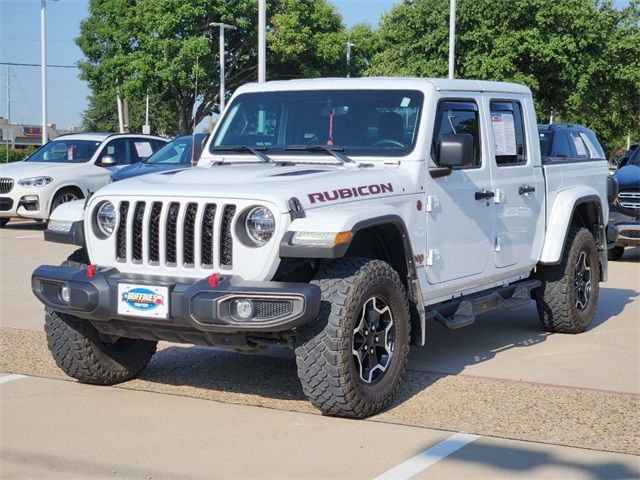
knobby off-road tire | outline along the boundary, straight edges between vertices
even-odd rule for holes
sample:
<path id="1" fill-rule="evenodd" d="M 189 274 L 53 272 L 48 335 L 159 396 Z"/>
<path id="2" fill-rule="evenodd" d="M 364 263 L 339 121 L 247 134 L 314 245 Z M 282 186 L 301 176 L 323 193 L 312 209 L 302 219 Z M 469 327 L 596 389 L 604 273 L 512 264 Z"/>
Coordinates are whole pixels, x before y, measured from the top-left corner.
<path id="1" fill-rule="evenodd" d="M 409 348 L 410 325 L 408 304 L 403 285 L 397 272 L 388 264 L 382 261 L 359 258 L 348 258 L 325 263 L 311 283 L 318 285 L 322 292 L 320 312 L 316 320 L 298 330 L 295 349 L 298 373 L 305 394 L 311 402 L 325 414 L 345 417 L 362 418 L 377 413 L 389 405 L 399 386 L 406 367 Z M 374 347 L 376 357 L 383 364 L 386 351 L 386 366 L 366 370 L 362 365 L 374 363 L 359 361 L 363 357 L 354 355 L 354 349 L 368 351 L 370 346 Z M 376 331 L 379 335 L 372 337 L 364 334 Z M 366 330 L 365 324 L 374 326 L 370 330 Z"/>
<path id="2" fill-rule="evenodd" d="M 614 247 L 608 250 L 608 260 L 615 261 L 619 261 L 623 257 L 625 248 L 623 247 Z"/>
<path id="3" fill-rule="evenodd" d="M 149 362 L 156 350 L 157 342 L 145 340 L 119 337 L 115 338 L 104 338 L 89 321 L 46 309 L 45 314 L 45 330 L 49 349 L 56 363 L 67 375 L 84 383 L 103 385 L 115 384 L 135 377 Z M 73 266 L 81 266 L 88 264 L 88 257 L 85 249 L 78 249 L 62 265 Z"/>
<path id="4" fill-rule="evenodd" d="M 542 281 L 542 285 L 534 291 L 539 318 L 543 325 L 548 331 L 560 333 L 580 333 L 586 331 L 593 319 L 598 298 L 599 290 L 599 267 L 596 243 L 590 231 L 584 228 L 571 225 L 560 264 L 551 266 L 539 266 L 537 272 L 537 278 Z"/>

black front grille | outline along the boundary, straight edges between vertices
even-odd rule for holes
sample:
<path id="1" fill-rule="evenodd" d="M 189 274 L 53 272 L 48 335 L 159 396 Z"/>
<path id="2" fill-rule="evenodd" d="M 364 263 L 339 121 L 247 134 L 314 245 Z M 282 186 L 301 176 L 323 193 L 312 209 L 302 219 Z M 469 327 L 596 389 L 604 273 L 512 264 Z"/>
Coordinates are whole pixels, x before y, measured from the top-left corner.
<path id="1" fill-rule="evenodd" d="M 253 300 L 254 312 L 254 319 L 259 320 L 267 320 L 286 316 L 291 314 L 293 309 L 293 303 L 289 300 Z"/>
<path id="2" fill-rule="evenodd" d="M 233 241 L 231 231 L 231 226 L 236 209 L 235 205 L 226 205 L 223 210 L 221 226 L 220 251 L 220 262 L 221 266 L 229 268 L 232 267 L 233 261 Z"/>
<path id="3" fill-rule="evenodd" d="M 620 238 L 621 237 L 636 239 L 640 239 L 640 230 L 621 230 L 619 234 Z"/>
<path id="4" fill-rule="evenodd" d="M 121 201 L 116 207 L 118 214 L 117 227 L 114 235 L 116 259 L 120 262 L 132 262 L 138 264 L 160 265 L 168 267 L 216 269 L 221 268 L 230 269 L 233 265 L 233 224 L 237 209 L 236 205 L 226 205 L 220 208 L 214 203 L 183 202 L 173 201 L 169 202 L 155 201 L 151 202 L 135 199 L 131 201 Z"/>
<path id="5" fill-rule="evenodd" d="M 149 248 L 149 261 L 151 262 L 158 263 L 160 259 L 160 249 L 159 245 L 160 233 L 160 224 L 162 208 L 162 203 L 158 202 L 153 202 L 151 209 L 149 221 L 149 234 L 148 238 Z"/>
<path id="6" fill-rule="evenodd" d="M 9 193 L 12 189 L 14 185 L 14 180 L 10 178 L 0 178 L 0 194 L 4 194 Z"/>
<path id="7" fill-rule="evenodd" d="M 10 210 L 13 206 L 14 202 L 12 198 L 5 197 L 1 197 L 0 200 L 0 211 L 6 211 Z"/>
<path id="8" fill-rule="evenodd" d="M 137 202 L 135 207 L 132 231 L 132 259 L 135 261 L 142 261 L 143 257 L 143 250 L 142 246 L 143 236 L 143 223 L 145 207 L 145 202 Z"/>
<path id="9" fill-rule="evenodd" d="M 169 207 L 166 225 L 166 259 L 167 263 L 175 265 L 177 262 L 177 223 L 180 204 L 176 202 L 172 202 Z"/>
<path id="10" fill-rule="evenodd" d="M 216 209 L 216 204 L 206 204 L 202 220 L 201 235 L 201 261 L 202 265 L 208 267 L 213 266 L 214 260 L 213 254 L 214 246 L 214 228 Z"/>
<path id="11" fill-rule="evenodd" d="M 184 219 L 183 232 L 183 261 L 185 265 L 193 266 L 195 263 L 195 232 L 197 209 L 197 203 L 189 203 L 187 206 Z"/>
<path id="12" fill-rule="evenodd" d="M 119 220 L 118 229 L 116 233 L 116 256 L 118 261 L 126 261 L 127 257 L 127 247 L 126 243 L 127 237 L 127 219 L 129 207 L 129 201 L 125 201 L 120 204 L 119 211 Z"/>

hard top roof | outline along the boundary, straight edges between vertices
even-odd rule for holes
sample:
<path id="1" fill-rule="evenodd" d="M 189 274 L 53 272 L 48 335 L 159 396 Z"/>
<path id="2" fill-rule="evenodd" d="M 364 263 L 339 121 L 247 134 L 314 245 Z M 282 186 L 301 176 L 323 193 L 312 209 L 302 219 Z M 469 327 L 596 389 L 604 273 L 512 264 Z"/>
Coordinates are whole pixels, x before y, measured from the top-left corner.
<path id="1" fill-rule="evenodd" d="M 311 89 L 315 90 L 334 89 L 387 89 L 391 88 L 398 89 L 424 88 L 426 84 L 431 84 L 436 90 L 493 92 L 527 94 L 532 94 L 528 87 L 514 83 L 464 79 L 421 78 L 415 77 L 379 77 L 341 78 L 325 78 L 271 81 L 264 83 L 252 83 L 244 85 L 238 89 L 238 93 L 254 91 L 274 91 Z"/>

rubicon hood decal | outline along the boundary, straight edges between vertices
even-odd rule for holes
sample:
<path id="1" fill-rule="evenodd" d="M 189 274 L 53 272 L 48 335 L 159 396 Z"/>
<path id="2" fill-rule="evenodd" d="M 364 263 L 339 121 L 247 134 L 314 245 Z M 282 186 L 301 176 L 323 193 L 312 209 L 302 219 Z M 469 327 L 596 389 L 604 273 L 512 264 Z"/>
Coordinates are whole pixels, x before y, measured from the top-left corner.
<path id="1" fill-rule="evenodd" d="M 321 192 L 309 193 L 308 198 L 311 204 L 314 204 L 318 202 L 326 202 L 341 199 L 346 199 L 387 193 L 393 192 L 393 185 L 390 183 L 363 185 L 356 187 L 351 187 Z"/>

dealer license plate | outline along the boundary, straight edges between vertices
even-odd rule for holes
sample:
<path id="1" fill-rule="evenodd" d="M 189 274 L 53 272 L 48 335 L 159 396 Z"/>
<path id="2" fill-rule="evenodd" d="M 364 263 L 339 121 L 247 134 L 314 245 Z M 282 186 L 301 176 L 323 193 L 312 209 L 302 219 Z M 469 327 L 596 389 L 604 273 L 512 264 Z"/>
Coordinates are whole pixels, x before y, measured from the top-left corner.
<path id="1" fill-rule="evenodd" d="M 168 287 L 164 286 L 152 286 L 123 283 L 118 283 L 118 314 L 131 316 L 164 319 L 168 318 L 169 308 L 169 294 Z"/>

